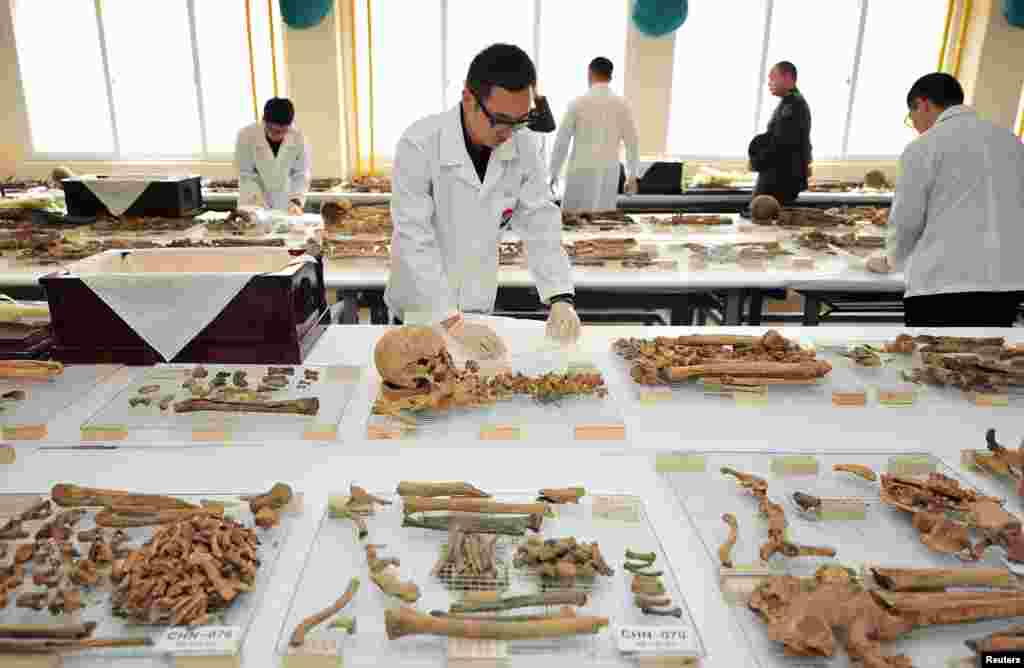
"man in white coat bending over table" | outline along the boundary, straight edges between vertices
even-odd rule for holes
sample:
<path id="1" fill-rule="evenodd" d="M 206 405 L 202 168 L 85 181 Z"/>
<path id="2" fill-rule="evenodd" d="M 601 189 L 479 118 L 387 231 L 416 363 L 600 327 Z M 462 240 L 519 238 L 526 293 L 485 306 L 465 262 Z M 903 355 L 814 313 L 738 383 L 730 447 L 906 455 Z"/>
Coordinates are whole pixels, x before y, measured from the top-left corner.
<path id="1" fill-rule="evenodd" d="M 908 122 L 921 134 L 904 149 L 890 216 L 886 253 L 869 258 L 868 269 L 881 273 L 903 268 L 906 284 L 904 299 L 905 323 L 909 326 L 971 326 L 1010 327 L 1016 319 L 1018 306 L 1024 299 L 1024 264 L 1020 256 L 1024 243 L 1024 146 L 1013 133 L 981 118 L 964 103 L 964 93 L 958 81 L 947 73 L 931 73 L 918 79 L 907 94 Z"/>
<path id="2" fill-rule="evenodd" d="M 565 210 L 613 210 L 617 208 L 617 197 L 620 174 L 619 153 L 620 142 L 626 145 L 626 193 L 635 194 L 637 190 L 638 134 L 630 108 L 624 99 L 610 91 L 609 84 L 612 76 L 613 64 L 606 58 L 598 57 L 591 62 L 588 69 L 589 92 L 571 102 L 559 129 L 552 153 L 551 174 L 551 189 L 555 188 L 572 139 L 572 148 L 565 180 L 565 189 L 561 204 Z"/>
<path id="3" fill-rule="evenodd" d="M 458 343 L 480 357 L 497 357 L 505 351 L 502 343 L 490 328 L 463 320 L 462 314 L 492 312 L 497 294 L 498 246 L 503 228 L 508 224 L 524 243 L 527 262 L 542 302 L 551 306 L 546 332 L 553 338 L 571 341 L 579 337 L 580 323 L 574 307 L 574 292 L 569 261 L 562 244 L 560 209 L 551 201 L 547 186 L 547 174 L 531 133 L 518 132 L 530 123 L 531 87 L 536 81 L 536 70 L 529 56 L 517 46 L 496 43 L 479 53 L 471 62 L 460 105 L 416 122 L 400 138 L 393 162 L 391 212 L 394 227 L 391 249 L 391 269 L 384 298 L 394 322 L 415 320 L 441 324 Z"/>
<path id="4" fill-rule="evenodd" d="M 292 102 L 285 98 L 272 98 L 265 103 L 262 121 L 243 128 L 238 134 L 235 153 L 235 162 L 239 172 L 239 206 L 263 208 L 286 211 L 293 215 L 301 215 L 311 178 L 311 155 L 310 148 L 301 132 L 293 126 L 294 110 Z"/>

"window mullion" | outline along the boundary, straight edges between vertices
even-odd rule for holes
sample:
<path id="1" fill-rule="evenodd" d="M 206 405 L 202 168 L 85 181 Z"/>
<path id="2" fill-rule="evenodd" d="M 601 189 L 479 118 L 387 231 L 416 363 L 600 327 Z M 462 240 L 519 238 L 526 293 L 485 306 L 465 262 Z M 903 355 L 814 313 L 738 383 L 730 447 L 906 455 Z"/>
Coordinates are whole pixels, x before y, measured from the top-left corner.
<path id="1" fill-rule="evenodd" d="M 197 107 L 201 137 L 201 154 L 204 160 L 208 158 L 208 142 L 204 100 L 201 79 L 201 73 L 197 35 L 195 7 L 195 0 L 186 0 L 193 59 Z"/>
<path id="2" fill-rule="evenodd" d="M 440 4 L 441 38 L 441 111 L 447 109 L 447 87 L 448 83 L 447 70 L 447 35 L 448 13 L 448 4 L 447 0 L 441 0 Z"/>
<path id="3" fill-rule="evenodd" d="M 757 92 L 755 100 L 753 134 L 757 134 L 760 127 L 760 112 L 764 97 L 764 82 L 767 75 L 767 62 L 770 38 L 774 0 L 766 0 L 765 13 L 765 21 L 761 55 L 757 85 Z"/>
<path id="4" fill-rule="evenodd" d="M 869 0 L 861 0 L 861 11 L 856 44 L 854 54 L 854 60 L 848 95 L 848 103 L 841 149 L 841 159 L 847 159 L 848 145 L 852 124 L 852 119 L 857 85 L 865 35 L 867 14 L 869 10 Z"/>
<path id="5" fill-rule="evenodd" d="M 103 70 L 105 79 L 113 141 L 115 159 L 121 159 L 121 150 L 116 116 L 107 46 L 104 27 L 102 19 L 102 0 L 94 0 L 100 50 Z"/>

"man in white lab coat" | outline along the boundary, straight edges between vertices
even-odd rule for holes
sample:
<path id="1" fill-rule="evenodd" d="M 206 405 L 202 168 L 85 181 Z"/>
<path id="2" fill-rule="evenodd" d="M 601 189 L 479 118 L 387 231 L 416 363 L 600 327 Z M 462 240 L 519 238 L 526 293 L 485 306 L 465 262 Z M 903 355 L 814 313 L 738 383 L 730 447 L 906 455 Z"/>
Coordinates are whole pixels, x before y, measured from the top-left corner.
<path id="1" fill-rule="evenodd" d="M 542 302 L 551 306 L 546 332 L 554 338 L 576 340 L 581 327 L 574 306 L 574 292 L 569 261 L 562 246 L 560 209 L 551 201 L 547 186 L 547 174 L 531 133 L 519 131 L 530 123 L 531 87 L 537 79 L 534 65 L 527 54 L 514 45 L 495 44 L 480 52 L 471 63 L 460 105 L 416 122 L 400 137 L 393 163 L 391 213 L 394 227 L 391 250 L 391 270 L 384 298 L 394 321 L 418 320 L 441 324 L 465 349 L 484 357 L 499 356 L 505 348 L 494 332 L 481 325 L 464 321 L 461 314 L 492 312 L 497 292 L 498 246 L 503 226 L 510 225 L 524 243 L 528 265 Z"/>
<path id="2" fill-rule="evenodd" d="M 1011 326 L 1024 296 L 1024 264 L 1020 257 L 1024 244 L 1024 145 L 1011 132 L 979 118 L 973 110 L 963 105 L 964 93 L 956 79 L 946 73 L 932 73 L 917 80 L 907 95 L 908 121 L 921 135 L 907 146 L 900 159 L 900 172 L 889 220 L 889 237 L 885 254 L 869 258 L 868 268 L 879 273 L 903 268 L 907 284 L 904 298 L 905 318 L 907 326 Z"/>
<path id="3" fill-rule="evenodd" d="M 609 85 L 612 76 L 613 64 L 606 58 L 598 57 L 591 62 L 588 69 L 589 92 L 571 102 L 560 126 L 552 153 L 551 172 L 551 189 L 555 188 L 572 139 L 572 148 L 565 180 L 565 189 L 561 204 L 565 210 L 612 210 L 617 208 L 617 198 L 620 175 L 619 148 L 622 142 L 626 146 L 626 193 L 635 194 L 637 190 L 638 134 L 631 110 L 625 100 L 611 91 Z"/>
<path id="4" fill-rule="evenodd" d="M 243 128 L 238 134 L 235 152 L 235 163 L 239 173 L 239 206 L 286 210 L 292 215 L 301 215 L 311 177 L 311 155 L 310 148 L 302 133 L 293 126 L 294 106 L 290 100 L 283 98 L 272 98 L 265 103 L 262 121 Z"/>

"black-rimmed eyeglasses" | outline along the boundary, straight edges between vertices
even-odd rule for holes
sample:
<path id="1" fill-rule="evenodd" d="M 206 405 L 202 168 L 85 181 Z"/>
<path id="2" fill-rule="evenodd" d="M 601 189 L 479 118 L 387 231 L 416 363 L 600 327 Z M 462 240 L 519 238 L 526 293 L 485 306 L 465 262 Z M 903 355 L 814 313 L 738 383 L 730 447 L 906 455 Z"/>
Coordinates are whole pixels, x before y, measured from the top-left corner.
<path id="1" fill-rule="evenodd" d="M 532 112 L 528 113 L 524 116 L 518 119 L 512 119 L 499 115 L 493 114 L 486 106 L 476 92 L 471 90 L 474 97 L 490 124 L 491 128 L 506 128 L 515 131 L 525 128 L 532 119 Z"/>

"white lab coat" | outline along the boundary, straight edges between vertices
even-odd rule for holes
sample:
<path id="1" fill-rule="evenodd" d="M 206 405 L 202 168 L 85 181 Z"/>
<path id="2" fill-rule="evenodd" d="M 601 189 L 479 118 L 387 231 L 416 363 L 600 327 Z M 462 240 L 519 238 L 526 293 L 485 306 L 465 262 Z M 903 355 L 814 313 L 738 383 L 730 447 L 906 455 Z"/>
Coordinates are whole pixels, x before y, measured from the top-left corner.
<path id="1" fill-rule="evenodd" d="M 565 189 L 561 206 L 568 210 L 608 210 L 616 208 L 620 172 L 619 161 L 620 143 L 624 143 L 626 150 L 626 177 L 637 177 L 638 149 L 638 133 L 630 107 L 622 97 L 614 94 L 606 84 L 594 84 L 587 94 L 572 101 L 561 123 L 552 153 L 551 174 L 558 178 L 572 140 L 572 149 L 565 178 Z"/>
<path id="2" fill-rule="evenodd" d="M 459 104 L 454 109 L 422 119 L 411 126 L 400 139 L 393 162 L 391 212 L 393 224 L 390 273 L 384 299 L 393 316 L 407 320 L 414 313 L 430 322 L 438 322 L 460 312 L 488 312 L 493 310 L 497 289 L 499 226 L 504 213 L 509 211 L 511 228 L 523 240 L 528 264 L 542 301 L 547 302 L 554 294 L 573 293 L 570 264 L 562 245 L 560 209 L 550 200 L 546 171 L 530 132 L 518 132 L 492 152 L 482 185 L 465 147 Z"/>
<path id="3" fill-rule="evenodd" d="M 948 293 L 1014 291 L 1024 290 L 1024 264 L 1020 256 L 1024 243 L 1024 144 L 1010 132 L 978 117 L 972 109 L 961 105 L 946 109 L 938 118 L 936 124 L 906 147 L 900 159 L 900 172 L 889 220 L 887 251 L 892 266 L 905 271 L 907 297 Z"/>
<path id="4" fill-rule="evenodd" d="M 286 134 L 275 157 L 266 137 L 263 122 L 257 122 L 242 129 L 238 134 L 235 153 L 235 165 L 239 172 L 239 206 L 248 206 L 280 210 L 288 210 L 291 199 L 297 199 L 304 204 L 311 177 L 311 150 L 302 133 L 296 127 L 291 127 Z"/>

